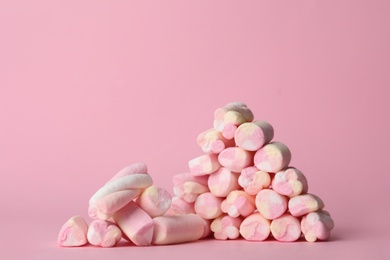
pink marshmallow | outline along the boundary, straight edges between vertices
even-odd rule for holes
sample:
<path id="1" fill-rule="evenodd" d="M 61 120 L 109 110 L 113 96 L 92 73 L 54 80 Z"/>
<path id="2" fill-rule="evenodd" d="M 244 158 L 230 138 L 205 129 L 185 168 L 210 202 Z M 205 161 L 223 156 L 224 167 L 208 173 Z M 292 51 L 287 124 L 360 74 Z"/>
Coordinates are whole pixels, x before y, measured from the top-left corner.
<path id="1" fill-rule="evenodd" d="M 205 228 L 206 223 L 200 216 L 193 214 L 187 214 L 189 215 L 171 216 L 163 216 L 157 217 L 153 219 L 154 224 L 154 228 L 153 237 L 152 243 L 156 245 L 162 245 L 182 243 L 194 241 L 201 239 L 207 231 L 206 226 Z"/>
<path id="2" fill-rule="evenodd" d="M 234 218 L 227 215 L 223 215 L 213 220 L 211 224 L 211 231 L 214 232 L 214 238 L 220 240 L 234 239 L 238 238 L 240 234 L 239 230 L 242 220 L 241 218 Z"/>
<path id="3" fill-rule="evenodd" d="M 244 168 L 249 166 L 249 165 L 253 164 L 253 153 L 242 149 L 238 147 L 229 147 L 222 151 L 218 156 L 218 160 L 221 165 L 226 168 L 234 172 L 241 172 Z"/>
<path id="4" fill-rule="evenodd" d="M 296 196 L 290 199 L 288 204 L 288 208 L 292 216 L 299 217 L 305 215 L 311 212 L 314 212 L 320 210 L 324 208 L 324 204 L 322 200 L 317 196 L 313 194 L 304 194 Z"/>
<path id="5" fill-rule="evenodd" d="M 183 174 L 178 174 L 173 177 L 173 191 L 175 195 L 182 198 L 186 201 L 191 203 L 195 201 L 198 195 L 209 191 L 208 185 L 208 181 L 209 175 L 199 176 L 194 176 L 190 173 L 181 173 Z"/>
<path id="6" fill-rule="evenodd" d="M 231 171 L 223 167 L 220 168 L 220 169 L 215 172 L 211 174 L 208 180 L 208 186 L 212 194 L 218 197 L 226 197 L 229 193 L 230 192 L 234 190 L 239 189 L 238 180 L 238 173 L 231 172 Z"/>
<path id="7" fill-rule="evenodd" d="M 306 179 L 302 172 L 297 169 L 291 167 L 277 173 L 272 181 L 272 186 L 273 190 L 280 194 L 292 197 L 302 194 L 307 193 L 308 189 L 308 184 Z"/>
<path id="8" fill-rule="evenodd" d="M 223 137 L 222 133 L 219 132 L 213 129 L 210 129 L 198 135 L 197 140 L 198 145 L 200 146 L 203 152 L 208 153 L 212 153 L 217 154 L 219 153 L 227 147 L 233 146 L 235 145 L 234 140 L 227 140 L 227 139 Z"/>
<path id="9" fill-rule="evenodd" d="M 291 160 L 291 153 L 287 146 L 280 142 L 273 142 L 264 146 L 257 151 L 254 156 L 254 163 L 257 168 L 263 171 L 268 172 L 277 172 L 282 170 L 286 168 L 289 164 Z"/>
<path id="10" fill-rule="evenodd" d="M 334 223 L 332 219 L 327 211 L 320 210 L 316 212 L 312 212 L 303 217 L 301 221 L 301 229 L 305 237 L 308 242 L 314 242 L 317 240 L 328 240 L 330 236 L 330 232 L 334 227 Z"/>
<path id="11" fill-rule="evenodd" d="M 146 188 L 136 200 L 136 203 L 147 213 L 153 218 L 155 217 L 164 215 L 169 208 L 171 204 L 172 198 L 168 191 L 162 188 L 154 186 L 149 186 L 151 187 Z"/>
<path id="12" fill-rule="evenodd" d="M 112 247 L 119 242 L 122 236 L 122 233 L 118 227 L 113 223 L 108 221 L 102 220 L 95 220 L 90 223 L 88 230 L 87 236 L 88 240 L 89 243 L 96 246 L 107 247 Z"/>
<path id="13" fill-rule="evenodd" d="M 195 214 L 194 203 L 190 203 L 179 197 L 173 197 L 172 200 L 171 205 L 167 212 L 166 211 L 165 216 L 183 215 L 188 214 Z"/>
<path id="14" fill-rule="evenodd" d="M 216 218 L 221 215 L 222 215 L 221 206 L 223 199 L 215 196 L 210 192 L 209 192 L 199 195 L 195 202 L 195 212 L 201 217 L 205 219 L 212 219 Z"/>
<path id="15" fill-rule="evenodd" d="M 272 126 L 268 123 L 263 121 L 255 121 L 253 122 L 244 123 L 239 126 L 235 132 L 235 136 L 234 138 L 237 146 L 245 150 L 250 151 L 256 151 L 262 147 L 265 144 L 269 143 L 272 139 L 274 135 L 274 131 Z"/>
<path id="16" fill-rule="evenodd" d="M 72 217 L 68 220 L 66 222 L 62 227 L 60 231 L 57 239 L 57 243 L 61 246 L 68 247 L 72 247 L 85 245 L 87 242 L 87 237 L 88 225 L 85 221 L 81 216 L 77 215 Z"/>
<path id="17" fill-rule="evenodd" d="M 279 217 L 285 213 L 287 209 L 288 200 L 286 196 L 281 195 L 270 189 L 264 189 L 259 192 L 256 196 L 256 207 L 258 210 L 260 214 L 261 214 L 266 218 L 271 220 Z"/>
<path id="18" fill-rule="evenodd" d="M 230 192 L 224 201 L 222 202 L 221 207 L 222 212 L 226 213 L 230 216 L 233 217 L 237 217 L 241 216 L 245 217 L 253 213 L 255 209 L 255 201 L 254 197 L 241 190 L 235 190 Z"/>
<path id="19" fill-rule="evenodd" d="M 238 179 L 239 184 L 248 194 L 252 195 L 256 195 L 261 190 L 269 187 L 271 183 L 271 176 L 269 173 L 262 171 L 258 170 L 256 167 L 252 166 L 243 169 Z"/>
<path id="20" fill-rule="evenodd" d="M 152 240 L 153 234 L 153 221 L 149 215 L 143 210 L 133 201 L 132 201 L 114 214 L 113 218 L 122 231 L 135 245 L 144 246 L 150 245 Z"/>
<path id="21" fill-rule="evenodd" d="M 200 156 L 189 161 L 188 164 L 191 173 L 195 176 L 197 176 L 208 175 L 217 170 L 221 167 L 220 163 L 218 161 L 218 155 L 214 154 L 207 154 Z"/>
<path id="22" fill-rule="evenodd" d="M 146 164 L 142 162 L 138 162 L 125 167 L 122 169 L 111 178 L 109 182 L 120 178 L 128 175 L 137 174 L 147 174 L 148 171 L 147 168 Z"/>
<path id="23" fill-rule="evenodd" d="M 265 218 L 259 213 L 253 213 L 247 217 L 243 220 L 240 226 L 240 233 L 244 239 L 251 241 L 262 241 L 268 238 L 270 233 L 270 220 L 269 220 Z"/>
<path id="24" fill-rule="evenodd" d="M 284 242 L 292 242 L 298 240 L 301 235 L 300 221 L 296 218 L 295 217 L 288 214 L 285 214 L 273 220 L 270 227 L 272 235 L 276 240 Z"/>

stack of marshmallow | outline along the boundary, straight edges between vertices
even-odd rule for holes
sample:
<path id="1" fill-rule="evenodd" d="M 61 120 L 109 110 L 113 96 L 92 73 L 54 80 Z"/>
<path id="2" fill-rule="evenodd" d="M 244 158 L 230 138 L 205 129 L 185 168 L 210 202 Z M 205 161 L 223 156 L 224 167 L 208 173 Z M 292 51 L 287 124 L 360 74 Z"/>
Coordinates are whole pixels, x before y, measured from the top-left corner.
<path id="1" fill-rule="evenodd" d="M 221 240 L 242 238 L 252 241 L 262 241 L 271 236 L 278 241 L 294 241 L 300 238 L 303 232 L 306 241 L 327 240 L 334 225 L 329 213 L 323 210 L 324 204 L 318 196 L 308 193 L 307 180 L 301 171 L 289 166 L 291 159 L 291 153 L 287 146 L 280 142 L 272 141 L 274 134 L 273 128 L 269 123 L 262 121 L 253 121 L 254 117 L 250 109 L 243 103 L 235 102 L 218 109 L 214 112 L 214 128 L 200 134 L 196 140 L 205 154 L 189 161 L 189 172 L 175 175 L 173 179 L 175 197 L 171 197 L 165 189 L 154 186 L 151 178 L 144 163 L 135 163 L 121 170 L 90 198 L 88 212 L 93 221 L 88 225 L 81 216 L 74 216 L 65 223 L 60 231 L 57 242 L 62 246 L 80 246 L 89 243 L 96 246 L 109 247 L 115 246 L 122 237 L 140 246 L 170 244 L 189 242 L 207 237 L 212 234 L 217 239 Z"/>
<path id="2" fill-rule="evenodd" d="M 273 141 L 274 133 L 273 127 L 269 123 L 262 121 L 253 121 L 254 117 L 250 109 L 243 103 L 235 102 L 218 109 L 214 112 L 214 128 L 201 133 L 197 138 L 197 142 L 205 154 L 189 161 L 189 172 L 176 175 L 173 179 L 175 197 L 173 198 L 170 212 L 176 215 L 194 213 L 211 222 L 210 227 L 216 239 L 235 239 L 241 236 L 246 240 L 255 241 L 262 241 L 271 236 L 278 241 L 295 241 L 301 237 L 302 233 L 307 241 L 327 240 L 334 225 L 333 221 L 328 212 L 323 210 L 325 204 L 318 196 L 308 193 L 308 181 L 300 170 L 289 166 L 291 159 L 291 153 L 287 146 L 281 142 Z"/>
<path id="3" fill-rule="evenodd" d="M 122 237 L 140 246 L 170 244 L 193 241 L 208 236 L 210 232 L 208 223 L 199 216 L 194 214 L 189 214 L 181 216 L 175 216 L 165 215 L 171 204 L 171 196 L 165 189 L 158 187 L 152 185 L 152 178 L 147 172 L 147 166 L 143 163 L 135 163 L 121 170 L 109 181 L 92 196 L 89 201 L 89 217 L 94 220 L 88 225 L 84 219 L 80 216 L 75 216 L 71 218 L 63 225 L 58 236 L 57 243 L 62 246 L 81 246 L 89 243 L 96 246 L 107 247 L 111 247 L 116 245 Z"/>

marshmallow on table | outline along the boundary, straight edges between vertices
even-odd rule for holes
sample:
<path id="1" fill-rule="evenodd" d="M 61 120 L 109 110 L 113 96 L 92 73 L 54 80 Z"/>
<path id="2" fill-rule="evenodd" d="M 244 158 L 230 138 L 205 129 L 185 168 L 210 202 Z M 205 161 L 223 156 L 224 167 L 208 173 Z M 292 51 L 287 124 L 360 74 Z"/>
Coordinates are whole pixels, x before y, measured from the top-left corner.
<path id="1" fill-rule="evenodd" d="M 280 142 L 274 142 L 267 144 L 261 148 L 255 153 L 254 158 L 254 163 L 257 168 L 263 171 L 268 172 L 276 172 L 280 171 L 288 166 L 291 160 L 291 153 L 287 146 Z"/>
<path id="2" fill-rule="evenodd" d="M 193 214 L 186 214 L 188 215 L 172 216 L 163 216 L 157 217 L 153 219 L 154 225 L 154 229 L 152 243 L 156 245 L 161 245 L 182 243 L 187 242 L 198 240 L 205 236 L 205 232 L 206 234 L 208 229 L 206 226 L 207 222 L 197 215 Z"/>
<path id="3" fill-rule="evenodd" d="M 241 218 L 234 218 L 230 216 L 227 215 L 223 215 L 213 220 L 210 227 L 212 232 L 214 233 L 214 238 L 221 240 L 234 239 L 238 238 L 240 234 L 239 230 L 242 220 Z"/>
<path id="4" fill-rule="evenodd" d="M 238 180 L 238 178 L 239 174 L 231 171 L 223 167 L 220 168 L 220 169 L 215 172 L 210 174 L 210 176 L 208 180 L 208 186 L 212 194 L 218 197 L 226 197 L 231 191 L 239 189 Z"/>
<path id="5" fill-rule="evenodd" d="M 268 238 L 270 233 L 270 227 L 271 221 L 263 217 L 260 213 L 257 212 L 250 215 L 243 220 L 240 226 L 240 233 L 244 239 L 251 241 L 262 241 Z"/>
<path id="6" fill-rule="evenodd" d="M 259 192 L 256 196 L 256 207 L 258 210 L 260 214 L 261 214 L 266 218 L 271 220 L 279 217 L 285 213 L 287 209 L 288 203 L 288 199 L 284 196 L 279 194 L 271 189 L 264 189 Z"/>
<path id="7" fill-rule="evenodd" d="M 253 153 L 238 147 L 229 147 L 224 150 L 218 155 L 218 160 L 221 165 L 226 168 L 234 172 L 240 172 L 245 168 L 252 164 L 253 164 Z"/>
<path id="8" fill-rule="evenodd" d="M 127 175 L 138 174 L 147 174 L 148 171 L 147 168 L 146 164 L 142 162 L 137 162 L 125 167 L 119 171 L 111 178 L 109 182 L 113 180 L 114 180 L 118 179 Z"/>
<path id="9" fill-rule="evenodd" d="M 188 214 L 195 214 L 194 203 L 190 203 L 186 201 L 182 198 L 178 197 L 173 197 L 172 200 L 171 205 L 167 212 L 166 211 L 165 216 L 183 215 Z"/>
<path id="10" fill-rule="evenodd" d="M 62 246 L 67 247 L 81 246 L 86 244 L 87 243 L 87 239 L 88 225 L 85 221 L 81 216 L 77 215 L 72 217 L 68 220 L 66 222 L 62 227 L 60 231 L 57 239 L 57 243 Z"/>
<path id="11" fill-rule="evenodd" d="M 255 195 L 261 190 L 269 187 L 271 183 L 271 175 L 268 173 L 260 170 L 253 166 L 250 166 L 243 169 L 238 179 L 239 184 L 245 191 L 246 192 L 251 195 Z"/>
<path id="12" fill-rule="evenodd" d="M 196 214 L 205 219 L 212 219 L 216 218 L 221 215 L 222 215 L 221 206 L 223 199 L 215 196 L 210 192 L 209 192 L 199 195 L 195 202 L 195 206 L 194 204 Z"/>
<path id="13" fill-rule="evenodd" d="M 189 161 L 188 164 L 190 172 L 195 176 L 197 176 L 208 175 L 217 170 L 221 167 L 221 166 L 218 160 L 218 155 L 216 154 L 207 154 L 200 156 Z"/>
<path id="14" fill-rule="evenodd" d="M 230 192 L 224 201 L 222 202 L 221 207 L 222 212 L 226 213 L 230 216 L 233 217 L 237 217 L 241 216 L 245 217 L 253 213 L 255 209 L 255 201 L 254 197 L 241 190 L 235 190 Z"/>
<path id="15" fill-rule="evenodd" d="M 305 239 L 309 242 L 314 242 L 318 239 L 319 240 L 325 240 L 329 239 L 330 235 L 330 231 L 334 228 L 334 223 L 332 219 L 327 211 L 320 210 L 316 212 L 312 212 L 303 217 L 301 221 L 301 228 L 303 235 L 304 233 Z"/>
<path id="16" fill-rule="evenodd" d="M 270 228 L 272 234 L 275 239 L 279 241 L 285 242 L 289 242 L 296 241 L 301 235 L 301 227 L 300 220 L 297 218 L 289 214 L 285 214 L 273 220 L 272 220 Z"/>
<path id="17" fill-rule="evenodd" d="M 174 195 L 182 198 L 186 201 L 191 203 L 195 201 L 198 195 L 209 191 L 208 185 L 208 181 L 209 175 L 199 176 L 194 176 L 190 173 L 183 173 L 173 176 L 173 189 Z"/>
<path id="18" fill-rule="evenodd" d="M 92 221 L 89 226 L 87 235 L 88 241 L 91 244 L 96 246 L 107 247 L 112 247 L 119 242 L 122 236 L 122 233 L 118 227 L 112 222 L 104 220 L 97 219 L 97 220 Z"/>
<path id="19" fill-rule="evenodd" d="M 150 186 L 144 190 L 136 200 L 136 203 L 147 213 L 153 218 L 155 217 L 164 215 L 169 208 L 171 204 L 172 198 L 168 191 L 162 188 L 154 186 Z"/>
<path id="20" fill-rule="evenodd" d="M 219 153 L 227 147 L 230 147 L 235 145 L 235 144 L 234 140 L 229 140 L 223 137 L 222 133 L 217 131 L 214 129 L 210 129 L 198 135 L 197 140 L 198 145 L 200 146 L 203 152 L 208 153 L 212 153 L 217 154 Z"/>
<path id="21" fill-rule="evenodd" d="M 322 200 L 317 196 L 313 194 L 304 194 L 296 196 L 290 199 L 288 203 L 288 208 L 291 214 L 292 215 L 298 217 L 305 215 L 311 212 L 314 212 L 320 210 L 324 208 L 324 204 Z"/>
<path id="22" fill-rule="evenodd" d="M 144 246 L 150 245 L 152 240 L 153 232 L 153 222 L 152 218 L 133 201 L 132 201 L 114 214 L 113 218 L 119 227 L 122 231 L 135 245 Z"/>
<path id="23" fill-rule="evenodd" d="M 236 130 L 234 139 L 238 147 L 239 147 L 245 150 L 252 151 L 256 151 L 266 144 L 270 142 L 274 136 L 274 131 L 272 126 L 268 123 L 264 121 L 255 121 L 241 124 Z"/>
<path id="24" fill-rule="evenodd" d="M 295 168 L 291 167 L 285 170 L 277 172 L 272 182 L 272 189 L 280 194 L 292 197 L 302 194 L 307 193 L 308 189 L 308 184 L 306 179 L 302 172 Z"/>

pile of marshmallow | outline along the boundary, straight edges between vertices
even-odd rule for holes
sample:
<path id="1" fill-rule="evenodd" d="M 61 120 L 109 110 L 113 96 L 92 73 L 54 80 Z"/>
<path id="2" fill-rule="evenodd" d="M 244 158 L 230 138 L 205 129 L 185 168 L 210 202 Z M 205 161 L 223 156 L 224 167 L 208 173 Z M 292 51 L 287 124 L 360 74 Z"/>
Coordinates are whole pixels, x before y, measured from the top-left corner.
<path id="1" fill-rule="evenodd" d="M 214 114 L 214 128 L 201 133 L 197 138 L 197 142 L 205 154 L 189 161 L 189 172 L 173 176 L 173 199 L 166 189 L 155 186 L 144 163 L 136 163 L 122 169 L 90 198 L 88 214 L 92 220 L 89 225 L 81 216 L 74 216 L 63 225 L 58 236 L 57 243 L 62 246 L 80 246 L 88 243 L 95 246 L 110 247 L 115 246 L 122 237 L 138 246 L 173 244 L 193 241 L 212 236 L 221 240 L 242 238 L 252 241 L 262 241 L 270 237 L 280 241 L 296 241 L 303 235 L 306 241 L 327 240 L 334 225 L 333 221 L 328 212 L 324 210 L 324 203 L 318 196 L 308 193 L 308 183 L 302 172 L 295 168 L 289 166 L 291 159 L 291 152 L 285 144 L 275 141 L 271 142 L 274 136 L 273 126 L 263 121 L 254 121 L 253 113 L 244 103 L 234 102 L 216 110 Z"/>

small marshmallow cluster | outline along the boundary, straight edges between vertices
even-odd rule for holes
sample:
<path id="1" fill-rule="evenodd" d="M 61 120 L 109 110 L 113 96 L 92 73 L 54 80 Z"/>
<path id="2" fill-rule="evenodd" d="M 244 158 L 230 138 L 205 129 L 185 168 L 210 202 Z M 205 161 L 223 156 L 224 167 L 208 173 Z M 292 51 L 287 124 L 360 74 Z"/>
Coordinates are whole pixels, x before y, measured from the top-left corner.
<path id="1" fill-rule="evenodd" d="M 274 136 L 273 126 L 264 121 L 254 121 L 253 113 L 244 103 L 234 102 L 216 110 L 214 114 L 214 127 L 200 134 L 196 140 L 204 154 L 189 161 L 189 172 L 178 174 L 173 177 L 173 197 L 164 189 L 153 185 L 153 181 L 144 163 L 136 163 L 122 169 L 92 196 L 89 201 L 88 215 L 92 220 L 89 225 L 81 216 L 74 216 L 63 225 L 58 236 L 57 243 L 62 246 L 81 246 L 87 244 L 104 247 L 113 247 L 123 238 L 139 246 L 173 244 L 194 241 L 213 235 L 215 239 L 221 240 L 243 238 L 250 241 L 263 241 L 272 236 L 276 240 L 289 242 L 298 240 L 302 235 L 309 242 L 328 239 L 334 223 L 328 212 L 324 210 L 324 203 L 319 197 L 308 192 L 308 182 L 303 173 L 294 167 L 289 166 L 291 159 L 291 152 L 285 144 L 272 140 Z"/>
<path id="2" fill-rule="evenodd" d="M 194 213 L 211 222 L 210 228 L 215 238 L 221 240 L 242 238 L 252 241 L 262 241 L 270 237 L 280 241 L 296 241 L 303 235 L 306 241 L 327 240 L 334 226 L 334 222 L 327 211 L 323 210 L 325 204 L 318 196 L 308 193 L 308 186 L 307 179 L 301 171 L 289 165 L 291 160 L 291 153 L 288 147 L 281 142 L 273 141 L 274 129 L 270 124 L 264 121 L 254 121 L 253 113 L 244 103 L 234 102 L 216 110 L 214 114 L 214 127 L 200 134 L 196 140 L 204 154 L 189 161 L 189 172 L 176 175 L 173 179 L 175 197 L 173 198 L 169 213 L 178 215 Z"/>

